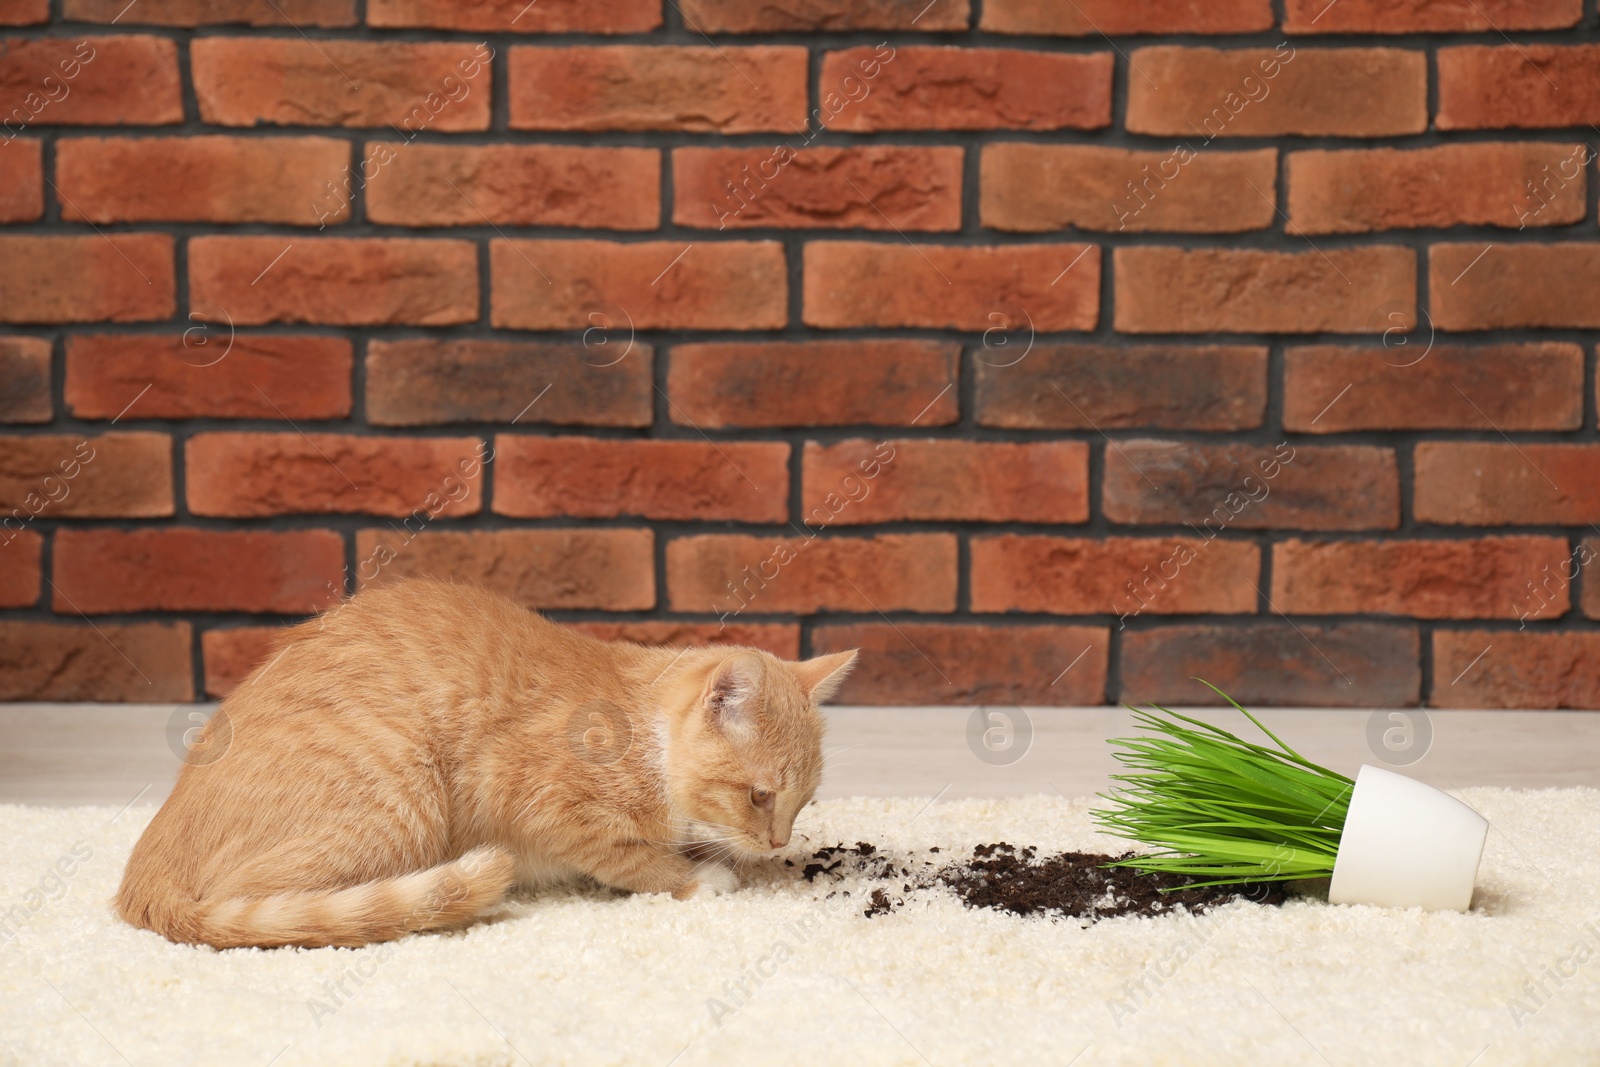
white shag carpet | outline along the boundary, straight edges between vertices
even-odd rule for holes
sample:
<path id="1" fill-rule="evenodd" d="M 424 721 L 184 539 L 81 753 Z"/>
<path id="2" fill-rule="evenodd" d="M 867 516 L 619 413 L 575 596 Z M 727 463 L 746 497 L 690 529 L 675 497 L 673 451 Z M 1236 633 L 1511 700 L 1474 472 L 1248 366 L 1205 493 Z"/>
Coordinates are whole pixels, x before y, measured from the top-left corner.
<path id="1" fill-rule="evenodd" d="M 0 1065 L 268 1065 L 755 1064 L 1046 1064 L 1501 1065 L 1600 1064 L 1600 791 L 1475 789 L 1463 795 L 1493 822 L 1472 913 L 1462 915 L 1335 907 L 1306 896 L 1277 909 L 1236 902 L 1208 915 L 1106 920 L 1090 926 L 969 909 L 936 889 L 917 893 L 902 911 L 866 919 L 861 901 L 879 882 L 805 883 L 777 865 L 732 895 L 689 902 L 571 890 L 507 904 L 494 918 L 456 935 L 422 935 L 360 950 L 216 950 L 181 947 L 122 924 L 108 908 L 129 850 L 153 809 L 0 807 Z M 1050 850 L 1115 851 L 1117 842 L 1092 833 L 1087 802 L 1039 798 L 945 802 L 880 798 L 822 802 L 801 817 L 806 847 L 865 841 L 909 855 L 938 844 L 943 859 L 1000 839 Z"/>

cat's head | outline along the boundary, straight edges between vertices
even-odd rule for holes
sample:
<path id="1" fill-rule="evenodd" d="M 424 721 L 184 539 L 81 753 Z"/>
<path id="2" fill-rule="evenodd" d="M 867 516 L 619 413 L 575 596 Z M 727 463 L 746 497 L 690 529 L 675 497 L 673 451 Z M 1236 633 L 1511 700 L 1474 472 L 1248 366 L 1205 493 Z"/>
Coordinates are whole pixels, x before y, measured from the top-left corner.
<path id="1" fill-rule="evenodd" d="M 857 651 L 842 652 L 801 662 L 784 661 L 762 651 L 738 650 L 710 662 L 688 708 L 683 709 L 669 746 L 668 778 L 673 808 L 689 824 L 690 836 L 734 855 L 761 856 L 788 844 L 796 815 L 812 798 L 821 779 L 824 721 L 817 707 L 835 693 L 856 661 Z"/>

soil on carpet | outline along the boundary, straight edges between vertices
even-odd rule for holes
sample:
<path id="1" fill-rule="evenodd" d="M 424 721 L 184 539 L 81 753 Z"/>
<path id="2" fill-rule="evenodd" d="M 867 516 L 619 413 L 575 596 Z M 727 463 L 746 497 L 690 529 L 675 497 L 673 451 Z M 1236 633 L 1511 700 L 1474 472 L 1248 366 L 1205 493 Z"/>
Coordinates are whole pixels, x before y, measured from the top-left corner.
<path id="1" fill-rule="evenodd" d="M 825 876 L 836 882 L 850 874 L 899 885 L 873 889 L 864 912 L 870 918 L 903 908 L 908 896 L 920 890 L 951 891 L 967 905 L 1027 916 L 1070 917 L 1089 921 L 1122 916 L 1159 916 L 1174 912 L 1203 913 L 1219 905 L 1242 899 L 1262 905 L 1280 905 L 1286 897 L 1282 883 L 1252 883 L 1224 886 L 1196 886 L 1183 876 L 1104 865 L 1127 856 L 1066 852 L 1040 857 L 1034 847 L 1017 847 L 1005 842 L 977 845 L 970 859 L 940 864 L 936 859 L 896 859 L 868 842 L 849 846 L 839 845 L 818 850 L 800 869 L 808 883 Z"/>

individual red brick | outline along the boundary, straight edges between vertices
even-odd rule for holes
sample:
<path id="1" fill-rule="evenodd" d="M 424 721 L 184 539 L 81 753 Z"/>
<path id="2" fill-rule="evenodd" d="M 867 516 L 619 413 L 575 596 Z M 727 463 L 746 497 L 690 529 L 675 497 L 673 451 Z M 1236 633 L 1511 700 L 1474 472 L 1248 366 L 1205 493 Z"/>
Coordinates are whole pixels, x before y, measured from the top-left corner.
<path id="1" fill-rule="evenodd" d="M 848 525 L 906 520 L 941 521 L 1076 523 L 1088 520 L 1089 445 L 1076 441 L 1017 443 L 916 439 L 890 441 L 848 440 L 833 444 L 806 442 L 803 458 L 802 520 L 809 526 Z"/>
<path id="2" fill-rule="evenodd" d="M 207 696 L 219 699 L 227 697 L 243 682 L 256 667 L 270 662 L 277 654 L 277 643 L 285 632 L 282 626 L 245 626 L 206 630 L 200 635 L 204 668 L 204 686 Z"/>
<path id="3" fill-rule="evenodd" d="M 679 7 L 687 28 L 702 33 L 753 33 L 795 31 L 833 31 L 875 29 L 900 29 L 927 32 L 968 29 L 971 14 L 969 0 L 942 0 L 924 5 L 897 0 L 769 0 L 757 5 L 744 0 L 681 0 Z"/>
<path id="4" fill-rule="evenodd" d="M 1286 430 L 1310 433 L 1335 433 L 1362 430 L 1452 429 L 1469 430 L 1577 430 L 1583 422 L 1584 352 L 1579 345 L 1554 342 L 1476 346 L 1441 344 L 1430 347 L 1426 338 L 1417 337 L 1383 347 L 1308 346 L 1289 349 L 1285 355 L 1283 424 Z"/>
<path id="5" fill-rule="evenodd" d="M 65 399 L 69 410 L 80 419 L 116 418 L 137 394 L 137 415 L 144 418 L 332 419 L 350 415 L 351 344 L 339 337 L 230 334 L 225 323 L 197 321 L 184 335 L 74 335 L 67 339 Z"/>
<path id="6" fill-rule="evenodd" d="M 565 130 L 661 130 L 712 131 L 727 134 L 774 131 L 790 134 L 806 125 L 807 50 L 798 46 L 721 47 L 717 46 L 619 45 L 550 47 L 518 46 L 510 49 L 510 126 L 514 129 Z"/>
<path id="7" fill-rule="evenodd" d="M 308 613 L 324 608 L 339 598 L 332 588 L 342 588 L 344 538 L 330 530 L 208 530 L 177 528 L 124 530 L 63 528 L 55 534 L 53 553 L 53 607 L 59 614 L 71 611 L 94 614 L 164 611 Z"/>
<path id="8" fill-rule="evenodd" d="M 6 517 L 12 519 L 0 526 L 0 608 L 32 607 L 38 603 L 42 584 L 41 558 L 43 539 L 38 533 L 27 529 L 13 529 L 15 517 Z"/>
<path id="9" fill-rule="evenodd" d="M 64 220 L 100 222 L 157 221 L 234 223 L 272 222 L 302 225 L 317 224 L 319 214 L 309 206 L 324 199 L 326 186 L 346 180 L 350 151 L 347 142 L 323 137 L 263 138 L 256 137 L 200 136 L 167 138 L 70 138 L 57 142 L 56 183 Z M 349 218 L 349 201 L 333 201 L 321 215 L 329 222 Z"/>
<path id="10" fill-rule="evenodd" d="M 44 338 L 0 336 L 0 423 L 49 423 L 54 416 L 51 395 L 51 342 Z"/>
<path id="11" fill-rule="evenodd" d="M 1020 356 L 1005 347 L 974 352 L 976 417 L 980 425 L 1014 429 L 1069 429 L 1148 428 L 1208 430 L 1243 430 L 1261 426 L 1265 412 L 1267 384 L 1267 349 L 1257 346 L 1115 345 L 1036 345 Z"/>
<path id="12" fill-rule="evenodd" d="M 193 237 L 188 244 L 191 302 L 196 308 L 224 310 L 236 326 L 278 322 L 305 322 L 334 325 L 448 325 L 474 321 L 479 313 L 476 245 L 471 241 L 398 238 L 284 238 L 280 236 L 209 236 Z"/>
<path id="13" fill-rule="evenodd" d="M 1027 625 L 1003 627 L 930 623 L 874 623 L 819 625 L 812 637 L 816 654 L 860 648 L 862 665 L 850 674 L 835 701 L 844 704 L 891 705 L 996 704 L 1042 706 L 1077 706 L 1101 704 L 1105 699 L 1109 638 L 1104 626 Z"/>
<path id="14" fill-rule="evenodd" d="M 62 434 L 0 437 L 0 530 L 7 532 L 23 527 L 34 518 L 137 518 L 173 515 L 172 441 L 166 433 L 120 432 L 93 436 Z"/>
<path id="15" fill-rule="evenodd" d="M 528 518 L 556 517 L 601 518 L 632 516 L 664 520 L 736 520 L 758 523 L 780 523 L 787 517 L 789 444 L 780 442 L 716 442 L 697 440 L 629 440 L 501 434 L 495 440 L 496 487 L 494 509 L 499 514 Z"/>
<path id="16" fill-rule="evenodd" d="M 1265 228 L 1275 222 L 1276 149 L 1197 153 L 1185 147 L 1159 151 L 1138 151 L 1099 146 L 1017 143 L 984 145 L 981 158 L 980 211 L 984 226 L 1007 231 L 1043 232 L 1070 228 L 1104 231 L 1225 233 Z"/>
<path id="17" fill-rule="evenodd" d="M 586 330 L 595 326 L 619 336 L 637 329 L 771 329 L 787 325 L 787 271 L 783 247 L 776 242 L 681 243 L 674 241 L 623 243 L 587 240 L 495 240 L 489 242 L 493 290 L 491 318 L 495 327 L 525 330 Z"/>
<path id="18" fill-rule="evenodd" d="M 852 340 L 797 342 L 741 342 L 679 345 L 672 349 L 667 381 L 670 416 L 674 423 L 702 428 L 868 425 L 945 426 L 957 421 L 959 404 L 956 393 L 960 346 L 952 343 L 916 340 Z"/>
<path id="19" fill-rule="evenodd" d="M 1191 249 L 1145 246 L 1118 248 L 1115 254 L 1116 330 L 1135 333 L 1200 332 L 1312 333 L 1319 332 L 1380 332 L 1388 325 L 1380 311 L 1385 308 L 1400 308 L 1401 325 L 1415 324 L 1416 253 L 1407 247 L 1383 246 L 1283 252 L 1248 249 Z"/>
<path id="20" fill-rule="evenodd" d="M 8 138 L 32 125 L 156 125 L 181 123 L 184 118 L 176 45 L 173 40 L 150 36 L 94 36 L 82 37 L 10 38 L 0 42 L 6 61 L 0 67 L 0 119 Z"/>
<path id="21" fill-rule="evenodd" d="M 366 214 L 372 222 L 414 226 L 502 224 L 649 230 L 659 227 L 660 152 L 649 148 L 551 145 L 452 145 L 394 142 L 368 142 L 364 165 Z"/>
<path id="22" fill-rule="evenodd" d="M 1476 708 L 1600 709 L 1600 635 L 1591 631 L 1556 633 L 1440 630 L 1433 633 L 1433 687 L 1430 703 L 1435 707 Z"/>
<path id="23" fill-rule="evenodd" d="M 831 129 L 856 132 L 887 130 L 1092 129 L 1110 125 L 1113 57 L 1110 53 L 1077 54 L 966 47 L 905 46 L 895 50 L 886 44 L 824 53 L 819 84 L 819 121 Z"/>
<path id="24" fill-rule="evenodd" d="M 175 314 L 174 242 L 169 234 L 120 232 L 115 234 L 73 235 L 0 234 L 0 321 L 16 323 L 129 322 L 159 320 Z"/>
<path id="25" fill-rule="evenodd" d="M 1475 243 L 1434 245 L 1428 253 L 1432 317 L 1437 327 L 1453 330 L 1477 330 L 1528 327 L 1600 328 L 1600 303 L 1592 298 L 1600 279 L 1600 243 L 1481 245 Z"/>
<path id="26" fill-rule="evenodd" d="M 1323 626 L 1278 620 L 1242 626 L 1174 625 L 1129 632 L 1122 639 L 1122 688 L 1116 699 L 1127 704 L 1218 705 L 1224 700 L 1196 678 L 1214 684 L 1245 706 L 1260 705 L 1327 707 L 1406 707 L 1419 703 L 1421 682 L 1419 634 L 1414 626 L 1356 622 Z"/>
<path id="27" fill-rule="evenodd" d="M 1093 245 L 1061 244 L 990 246 L 909 245 L 902 242 L 808 241 L 804 251 L 804 319 L 809 325 L 827 328 L 866 326 L 942 328 L 975 331 L 1054 331 L 1094 329 L 1099 319 L 1100 250 Z"/>
<path id="28" fill-rule="evenodd" d="M 820 147 L 796 152 L 782 144 L 776 148 L 678 148 L 673 153 L 674 189 L 674 222 L 684 226 L 720 229 L 766 227 L 837 229 L 956 231 L 961 225 L 963 148 L 880 145 L 848 148 Z"/>
<path id="29" fill-rule="evenodd" d="M 424 531 L 413 536 L 387 529 L 360 531 L 357 536 L 358 576 L 361 588 L 410 577 L 425 576 L 476 583 L 502 593 L 529 607 L 545 610 L 578 610 L 643 611 L 655 606 L 653 533 L 648 529 L 523 529 L 465 532 Z"/>
<path id="30" fill-rule="evenodd" d="M 1221 49 L 1163 45 L 1132 51 L 1126 126 L 1130 132 L 1199 139 L 1199 149 L 1217 137 L 1254 137 L 1287 135 L 1373 137 L 1420 133 L 1427 127 L 1427 61 L 1423 51 L 1386 48 L 1297 49 L 1286 41 L 1275 48 Z"/>
<path id="31" fill-rule="evenodd" d="M 725 627 L 720 624 L 671 619 L 667 620 L 610 621 L 573 621 L 563 625 L 603 640 L 621 640 L 651 646 L 681 646 L 730 645 L 759 648 L 783 659 L 793 661 L 799 659 L 800 629 L 798 623 L 733 623 Z"/>
<path id="32" fill-rule="evenodd" d="M 27 25 L 47 22 L 50 16 L 48 0 L 13 0 L 0 9 L 0 25 Z"/>
<path id="33" fill-rule="evenodd" d="M 1293 33 L 1376 33 L 1385 34 L 1552 29 L 1575 26 L 1582 15 L 1582 0 L 1338 0 L 1337 4 L 1323 0 L 1286 0 L 1285 32 Z"/>
<path id="34" fill-rule="evenodd" d="M 190 45 L 193 80 L 202 120 L 210 125 L 235 126 L 277 125 L 363 127 L 391 126 L 403 132 L 481 130 L 489 128 L 492 47 L 464 42 L 419 43 L 255 36 L 251 37 L 196 37 Z"/>
<path id="35" fill-rule="evenodd" d="M 1586 211 L 1586 146 L 1528 142 L 1453 144 L 1412 150 L 1376 149 L 1295 152 L 1288 156 L 1290 232 L 1317 234 L 1413 228 L 1446 228 L 1462 224 L 1514 227 L 1563 225 L 1583 219 Z"/>
<path id="36" fill-rule="evenodd" d="M 1360 445 L 1336 446 L 1214 444 L 1150 440 L 1125 440 L 1107 445 L 1103 491 L 1103 510 L 1111 522 L 1134 524 L 1182 524 L 1209 540 L 1225 529 L 1294 528 L 1328 530 L 1395 529 L 1399 523 L 1399 482 L 1395 455 L 1392 449 Z"/>
<path id="37" fill-rule="evenodd" d="M 873 537 L 761 537 L 742 535 L 698 535 L 671 540 L 666 547 L 668 602 L 671 610 L 714 613 L 724 622 L 741 614 L 904 611 L 946 613 L 956 609 L 957 543 L 952 533 L 922 534 L 884 534 Z"/>
<path id="38" fill-rule="evenodd" d="M 1528 582 L 1539 575 L 1542 565 L 1564 561 L 1570 554 L 1566 539 L 1546 537 L 1495 537 L 1472 540 L 1429 540 L 1312 542 L 1292 539 L 1273 545 L 1272 608 L 1289 615 L 1384 614 L 1436 619 L 1518 618 Z M 1555 614 L 1566 613 L 1568 602 L 1563 588 Z"/>
<path id="39" fill-rule="evenodd" d="M 1168 0 L 1077 0 L 1063 5 L 1053 0 L 986 0 L 980 28 L 994 33 L 1081 36 L 1152 34 L 1221 34 L 1258 32 L 1274 26 L 1274 17 L 1269 0 L 1208 0 L 1202 3 L 1173 3 Z"/>
<path id="40" fill-rule="evenodd" d="M 0 622 L 0 701 L 179 703 L 193 700 L 190 624 L 183 622 L 161 623 L 98 623 Z"/>
<path id="41" fill-rule="evenodd" d="M 1576 444 L 1461 442 L 1419 442 L 1414 453 L 1415 479 L 1414 513 L 1418 521 L 1470 525 L 1580 525 L 1600 521 L 1600 446 Z"/>
<path id="42" fill-rule="evenodd" d="M 1438 52 L 1438 98 L 1436 122 L 1439 129 L 1587 127 L 1600 121 L 1600 45 L 1560 45 L 1531 44 L 1475 45 L 1440 48 Z"/>
<path id="43" fill-rule="evenodd" d="M 187 27 L 231 23 L 258 26 L 288 26 L 347 27 L 356 23 L 354 0 L 141 0 L 132 5 L 126 0 L 63 0 L 64 17 L 70 21 L 98 23 L 141 24 Z"/>
<path id="44" fill-rule="evenodd" d="M 482 494 L 481 470 L 488 448 L 474 437 L 410 438 L 288 433 L 207 432 L 188 438 L 185 453 L 188 505 L 195 515 L 242 517 L 289 514 L 358 513 L 411 518 L 421 511 L 431 520 L 478 513 Z"/>
<path id="45" fill-rule="evenodd" d="M 1037 612 L 1068 615 L 1116 614 L 1125 618 L 1144 614 L 1255 613 L 1261 554 L 1253 543 L 1233 540 L 1203 541 L 1190 538 L 1070 538 L 1024 535 L 978 537 L 971 542 L 972 610 L 976 612 Z"/>
<path id="46" fill-rule="evenodd" d="M 367 421 L 375 425 L 402 426 L 472 422 L 643 427 L 653 421 L 653 348 L 624 336 L 606 338 L 596 329 L 578 343 L 513 342 L 471 339 L 447 340 L 420 338 L 367 343 L 365 409 Z"/>
<path id="47" fill-rule="evenodd" d="M 38 139 L 10 137 L 8 129 L 6 139 L 0 142 L 0 223 L 27 222 L 40 218 L 43 212 L 42 146 Z"/>
<path id="48" fill-rule="evenodd" d="M 367 0 L 367 24 L 384 27 L 420 27 L 458 31 L 541 33 L 581 32 L 603 34 L 643 33 L 661 26 L 661 0 L 552 0 L 531 4 L 522 0 Z"/>

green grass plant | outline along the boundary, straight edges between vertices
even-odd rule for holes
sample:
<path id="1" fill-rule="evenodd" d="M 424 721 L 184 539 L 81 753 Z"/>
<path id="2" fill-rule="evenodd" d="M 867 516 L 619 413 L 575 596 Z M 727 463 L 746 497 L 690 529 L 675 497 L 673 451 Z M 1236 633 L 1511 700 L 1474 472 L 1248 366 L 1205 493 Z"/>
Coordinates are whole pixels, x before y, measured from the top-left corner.
<path id="1" fill-rule="evenodd" d="M 1157 707 L 1151 712 L 1129 707 L 1145 736 L 1110 740 L 1128 773 L 1111 775 L 1121 786 L 1102 796 L 1117 807 L 1092 812 L 1102 831 L 1158 849 L 1110 864 L 1187 876 L 1200 886 L 1319 878 L 1331 875 L 1354 783 L 1350 778 L 1309 761 L 1288 746 L 1227 694 L 1203 681 L 1252 722 L 1276 747 L 1250 743 L 1212 724 Z"/>

